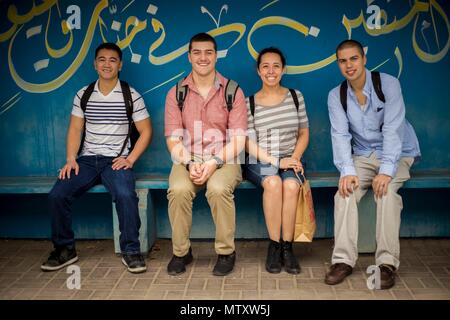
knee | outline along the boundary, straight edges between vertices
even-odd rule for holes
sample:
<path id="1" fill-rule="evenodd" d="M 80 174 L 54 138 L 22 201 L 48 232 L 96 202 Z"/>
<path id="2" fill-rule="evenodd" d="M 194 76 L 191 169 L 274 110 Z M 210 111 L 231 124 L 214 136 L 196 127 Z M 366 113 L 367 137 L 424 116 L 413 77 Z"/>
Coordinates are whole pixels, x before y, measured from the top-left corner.
<path id="1" fill-rule="evenodd" d="M 268 177 L 264 180 L 263 185 L 264 191 L 272 192 L 276 192 L 281 194 L 282 190 L 282 181 L 280 177 L 278 176 L 272 176 Z"/>
<path id="2" fill-rule="evenodd" d="M 192 200 L 195 194 L 187 185 L 177 184 L 169 186 L 169 188 L 167 194 L 169 199 L 183 199 Z"/>
<path id="3" fill-rule="evenodd" d="M 283 193 L 291 196 L 295 196 L 298 194 L 300 187 L 299 183 L 293 180 L 287 180 L 283 182 Z"/>
<path id="4" fill-rule="evenodd" d="M 230 197 L 233 193 L 233 189 L 231 186 L 225 185 L 219 183 L 215 183 L 209 182 L 207 186 L 206 196 L 209 197 L 215 197 L 213 196 L 221 197 L 225 196 Z"/>
<path id="5" fill-rule="evenodd" d="M 59 202 L 67 200 L 69 197 L 69 196 L 66 191 L 62 188 L 61 188 L 59 184 L 56 184 L 52 189 L 48 195 L 48 198 L 51 204 L 52 203 Z"/>
<path id="6" fill-rule="evenodd" d="M 352 199 L 352 197 L 355 197 L 357 191 L 353 192 L 354 193 L 349 193 L 349 196 L 347 197 L 342 196 L 339 192 L 340 191 L 337 191 L 334 197 L 334 200 L 335 204 L 343 202 L 345 202 L 347 198 Z"/>
<path id="7" fill-rule="evenodd" d="M 389 197 L 393 197 L 396 198 L 401 196 L 398 193 L 398 188 L 394 188 L 389 185 L 387 189 L 387 190 L 386 194 L 383 194 L 382 199 L 385 198 Z"/>
<path id="8" fill-rule="evenodd" d="M 138 199 L 136 193 L 134 189 L 122 188 L 115 192 L 115 196 L 116 200 L 123 201 Z"/>

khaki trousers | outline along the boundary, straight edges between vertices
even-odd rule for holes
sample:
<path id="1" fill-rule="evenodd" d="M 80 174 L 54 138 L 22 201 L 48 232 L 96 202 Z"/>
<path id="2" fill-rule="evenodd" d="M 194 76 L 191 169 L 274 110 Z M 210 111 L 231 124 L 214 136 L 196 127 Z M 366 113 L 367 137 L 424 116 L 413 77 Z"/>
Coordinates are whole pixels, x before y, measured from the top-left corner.
<path id="1" fill-rule="evenodd" d="M 358 234 L 358 211 L 357 204 L 371 186 L 373 178 L 377 175 L 380 166 L 380 162 L 376 157 L 374 152 L 370 157 L 358 156 L 353 157 L 354 163 L 359 180 L 359 186 L 350 197 L 344 198 L 337 192 L 334 197 L 335 205 L 334 212 L 335 226 L 334 230 L 335 234 L 335 243 L 332 258 L 332 264 L 337 263 L 345 263 L 353 267 L 356 263 L 358 252 L 357 244 Z M 377 247 L 375 257 L 375 262 L 377 265 L 384 264 L 389 264 L 399 268 L 399 263 L 400 247 L 399 243 L 400 217 L 401 211 L 403 207 L 402 198 L 397 192 L 410 177 L 409 170 L 415 159 L 409 157 L 400 159 L 396 175 L 389 184 L 387 194 L 379 199 L 374 197 L 377 205 L 376 213 L 377 217 L 376 228 L 376 237 Z"/>
<path id="2" fill-rule="evenodd" d="M 235 231 L 235 215 L 234 190 L 242 180 L 241 168 L 240 165 L 230 164 L 224 164 L 222 168 L 215 171 L 205 184 L 201 186 L 196 185 L 189 179 L 189 174 L 184 165 L 177 164 L 172 166 L 171 172 L 169 178 L 169 188 L 167 193 L 169 218 L 171 224 L 172 234 L 173 254 L 180 257 L 187 254 L 191 244 L 189 239 L 192 223 L 192 204 L 197 192 L 206 187 L 206 197 L 211 209 L 213 219 L 216 227 L 215 240 L 215 250 L 217 254 L 226 255 L 233 253 L 235 249 L 234 241 Z"/>

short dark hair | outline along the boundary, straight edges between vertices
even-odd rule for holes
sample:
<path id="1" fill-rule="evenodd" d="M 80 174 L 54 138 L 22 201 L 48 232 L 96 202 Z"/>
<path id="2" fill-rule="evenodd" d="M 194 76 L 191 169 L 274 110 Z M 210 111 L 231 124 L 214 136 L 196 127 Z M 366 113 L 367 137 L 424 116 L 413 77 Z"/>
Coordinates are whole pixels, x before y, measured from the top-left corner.
<path id="1" fill-rule="evenodd" d="M 206 33 L 198 33 L 191 38 L 189 44 L 189 52 L 191 51 L 193 42 L 212 42 L 214 46 L 214 50 L 217 51 L 217 44 L 214 38 L 210 35 Z"/>
<path id="2" fill-rule="evenodd" d="M 122 60 L 122 51 L 119 46 L 114 43 L 113 43 L 107 42 L 109 43 L 103 43 L 98 46 L 95 51 L 95 57 L 96 59 L 100 50 L 105 49 L 112 50 L 117 52 L 119 56 L 119 59 Z"/>
<path id="3" fill-rule="evenodd" d="M 269 53 L 273 53 L 279 55 L 281 60 L 282 66 L 284 68 L 286 64 L 286 60 L 284 55 L 281 50 L 275 47 L 267 47 L 269 48 L 265 48 L 260 51 L 257 58 L 257 68 L 259 68 L 261 61 L 263 55 Z"/>
<path id="4" fill-rule="evenodd" d="M 352 39 L 342 41 L 337 47 L 336 50 L 336 58 L 338 58 L 338 51 L 348 48 L 356 47 L 360 53 L 363 58 L 365 55 L 363 47 L 361 43 L 357 41 Z"/>

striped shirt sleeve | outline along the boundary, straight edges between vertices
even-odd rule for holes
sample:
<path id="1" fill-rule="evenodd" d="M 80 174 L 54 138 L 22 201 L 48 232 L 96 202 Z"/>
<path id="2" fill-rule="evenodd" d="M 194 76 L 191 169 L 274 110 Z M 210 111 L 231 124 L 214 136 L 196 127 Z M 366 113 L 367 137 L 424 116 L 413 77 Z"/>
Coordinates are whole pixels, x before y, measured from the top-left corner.
<path id="1" fill-rule="evenodd" d="M 296 93 L 298 98 L 299 104 L 298 112 L 299 126 L 300 129 L 307 128 L 309 127 L 309 123 L 307 115 L 306 110 L 305 102 L 303 94 L 300 91 L 296 90 L 295 91 Z"/>

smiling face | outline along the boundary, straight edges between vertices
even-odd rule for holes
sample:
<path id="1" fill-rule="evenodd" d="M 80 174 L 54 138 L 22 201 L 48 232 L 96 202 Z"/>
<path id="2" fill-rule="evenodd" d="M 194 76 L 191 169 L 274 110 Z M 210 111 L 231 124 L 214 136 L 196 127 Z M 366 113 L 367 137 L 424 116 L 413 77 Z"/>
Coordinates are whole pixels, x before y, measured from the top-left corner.
<path id="1" fill-rule="evenodd" d="M 98 53 L 96 58 L 94 62 L 94 67 L 98 74 L 100 79 L 105 80 L 113 80 L 118 78 L 118 74 L 122 67 L 122 62 L 120 59 L 119 55 L 115 50 L 107 49 L 101 49 Z"/>
<path id="2" fill-rule="evenodd" d="M 264 85 L 271 87 L 277 86 L 279 85 L 285 70 L 281 59 L 280 55 L 276 53 L 269 52 L 262 55 L 260 60 L 261 60 L 257 70 L 260 77 Z"/>
<path id="3" fill-rule="evenodd" d="M 365 78 L 365 67 L 367 60 L 366 56 L 361 54 L 357 47 L 348 47 L 342 49 L 337 52 L 337 59 L 338 65 L 342 74 L 348 81 L 353 82 L 357 82 Z"/>
<path id="4" fill-rule="evenodd" d="M 192 42 L 192 46 L 191 50 L 188 55 L 189 61 L 192 65 L 192 71 L 199 76 L 205 77 L 216 71 L 215 68 L 217 57 L 217 53 L 214 47 L 214 43 L 207 41 L 201 41 L 199 42 Z"/>

